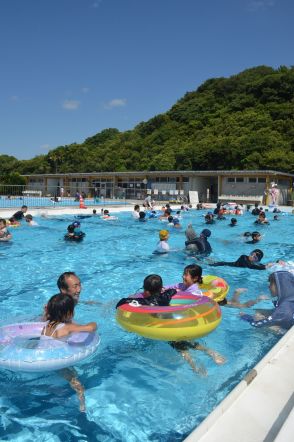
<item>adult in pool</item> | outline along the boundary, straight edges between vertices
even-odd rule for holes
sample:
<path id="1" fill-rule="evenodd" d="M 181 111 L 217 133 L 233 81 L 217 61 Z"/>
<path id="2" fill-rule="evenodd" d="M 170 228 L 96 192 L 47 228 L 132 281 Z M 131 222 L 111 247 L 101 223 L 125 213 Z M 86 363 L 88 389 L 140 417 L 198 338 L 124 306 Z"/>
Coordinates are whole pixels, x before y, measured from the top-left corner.
<path id="1" fill-rule="evenodd" d="M 236 261 L 232 262 L 226 262 L 224 261 L 209 263 L 210 266 L 223 266 L 240 267 L 253 269 L 260 270 L 264 270 L 268 267 L 267 266 L 266 264 L 261 264 L 260 262 L 263 257 L 263 253 L 260 249 L 255 249 L 248 255 L 241 255 Z"/>
<path id="2" fill-rule="evenodd" d="M 210 244 L 207 238 L 211 236 L 211 231 L 208 229 L 203 229 L 201 233 L 200 234 L 199 238 L 195 238 L 194 240 L 185 242 L 186 248 L 188 245 L 189 249 L 187 250 L 193 251 L 195 254 L 204 256 L 208 256 L 212 251 L 212 249 Z"/>
<path id="3" fill-rule="evenodd" d="M 242 319 L 248 322 L 253 326 L 258 328 L 272 326 L 277 326 L 280 328 L 287 330 L 291 328 L 294 324 L 294 276 L 291 272 L 285 271 L 277 271 L 269 275 L 269 287 L 272 297 L 277 297 L 277 301 L 274 301 L 274 309 L 269 311 L 266 315 L 263 310 L 263 314 L 257 313 L 256 317 L 241 313 L 241 319 Z"/>
<path id="4" fill-rule="evenodd" d="M 19 221 L 23 219 L 28 208 L 26 205 L 23 205 L 20 210 L 15 213 L 14 214 L 12 217 L 13 218 L 17 221 Z"/>
<path id="5" fill-rule="evenodd" d="M 63 272 L 59 277 L 57 281 L 57 285 L 59 290 L 61 294 L 70 296 L 73 298 L 75 305 L 79 302 L 80 295 L 82 286 L 81 283 L 80 278 L 73 272 Z"/>

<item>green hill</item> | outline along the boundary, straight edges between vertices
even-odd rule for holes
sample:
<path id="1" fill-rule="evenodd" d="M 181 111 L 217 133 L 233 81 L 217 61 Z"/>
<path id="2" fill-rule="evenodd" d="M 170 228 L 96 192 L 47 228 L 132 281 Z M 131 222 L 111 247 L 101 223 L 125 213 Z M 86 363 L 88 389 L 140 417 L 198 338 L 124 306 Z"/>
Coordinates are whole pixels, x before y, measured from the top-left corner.
<path id="1" fill-rule="evenodd" d="M 195 91 L 186 93 L 170 110 L 136 126 L 133 130 L 120 132 L 116 129 L 107 129 L 87 139 L 83 143 L 57 147 L 46 155 L 38 156 L 30 160 L 19 161 L 6 155 L 0 156 L 0 174 L 16 171 L 22 174 L 52 172 L 73 172 L 155 170 L 169 170 L 272 169 L 294 173 L 294 68 L 282 67 L 276 70 L 265 65 L 249 69 L 228 78 L 215 78 L 207 80 Z"/>

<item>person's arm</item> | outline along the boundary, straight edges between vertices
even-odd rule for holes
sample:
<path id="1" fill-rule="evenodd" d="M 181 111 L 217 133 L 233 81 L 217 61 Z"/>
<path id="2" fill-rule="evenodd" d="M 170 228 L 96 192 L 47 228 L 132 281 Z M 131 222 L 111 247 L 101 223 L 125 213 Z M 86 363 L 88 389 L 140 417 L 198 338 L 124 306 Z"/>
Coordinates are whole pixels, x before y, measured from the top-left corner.
<path id="1" fill-rule="evenodd" d="M 70 333 L 79 332 L 94 332 L 97 328 L 97 323 L 95 322 L 90 322 L 90 323 L 83 325 L 81 325 L 73 323 L 67 324 L 58 330 L 56 332 L 56 338 L 60 338 L 69 335 Z"/>
<path id="2" fill-rule="evenodd" d="M 262 264 L 257 264 L 253 263 L 250 265 L 248 265 L 249 268 L 257 270 L 265 270 L 267 268 L 266 265 Z"/>
<path id="3" fill-rule="evenodd" d="M 236 262 L 225 262 L 221 261 L 223 262 L 218 262 L 210 263 L 209 266 L 234 266 L 234 267 L 236 266 Z"/>

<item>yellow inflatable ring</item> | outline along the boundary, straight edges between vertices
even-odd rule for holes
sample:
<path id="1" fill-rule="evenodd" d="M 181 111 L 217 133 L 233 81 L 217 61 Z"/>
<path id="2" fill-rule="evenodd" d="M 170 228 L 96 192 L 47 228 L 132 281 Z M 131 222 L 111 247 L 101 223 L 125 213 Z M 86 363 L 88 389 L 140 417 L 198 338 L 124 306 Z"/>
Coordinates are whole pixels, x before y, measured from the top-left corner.
<path id="1" fill-rule="evenodd" d="M 20 222 L 17 222 L 17 224 L 11 224 L 10 220 L 6 219 L 6 227 L 13 228 L 20 227 Z"/>
<path id="2" fill-rule="evenodd" d="M 221 320 L 221 311 L 219 305 L 211 299 L 205 296 L 198 297 L 194 295 L 183 293 L 178 293 L 172 299 L 172 305 L 164 307 L 160 306 L 153 306 L 124 304 L 117 308 L 117 313 L 116 318 L 121 327 L 130 332 L 152 339 L 171 341 L 189 340 L 202 337 L 213 331 L 219 324 Z"/>
<path id="3" fill-rule="evenodd" d="M 217 302 L 221 302 L 226 296 L 229 290 L 229 286 L 225 280 L 224 279 L 217 276 L 209 275 L 205 275 L 207 276 L 203 276 L 203 283 L 199 285 L 199 287 L 205 296 L 211 298 Z"/>

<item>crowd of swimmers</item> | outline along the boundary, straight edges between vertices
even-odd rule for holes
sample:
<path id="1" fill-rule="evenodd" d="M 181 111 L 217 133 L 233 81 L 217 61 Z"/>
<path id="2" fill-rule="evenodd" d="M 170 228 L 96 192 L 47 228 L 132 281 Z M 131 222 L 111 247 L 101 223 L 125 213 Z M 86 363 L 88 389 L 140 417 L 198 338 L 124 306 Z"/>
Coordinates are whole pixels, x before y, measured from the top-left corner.
<path id="1" fill-rule="evenodd" d="M 272 297 L 278 298 L 272 308 L 266 312 L 256 311 L 256 315 L 240 314 L 241 319 L 248 322 L 252 326 L 256 328 L 269 326 L 281 329 L 289 329 L 294 323 L 294 266 L 290 266 L 284 262 L 262 264 L 263 253 L 261 249 L 256 248 L 248 254 L 243 254 L 234 261 L 215 261 L 208 257 L 213 250 L 209 240 L 212 231 L 206 227 L 197 235 L 191 223 L 185 229 L 185 248 L 187 252 L 197 258 L 204 259 L 209 266 L 216 267 L 226 266 L 246 268 L 256 270 L 272 269 L 269 279 L 269 289 Z M 45 324 L 41 334 L 41 339 L 65 339 L 71 333 L 75 331 L 95 331 L 98 325 L 94 322 L 82 325 L 73 322 L 74 310 L 79 302 L 81 287 L 80 279 L 72 272 L 65 272 L 59 277 L 57 283 L 60 292 L 50 298 L 44 309 L 43 317 Z M 148 275 L 143 282 L 143 293 L 132 295 L 117 302 L 116 308 L 125 303 L 136 305 L 168 306 L 173 295 L 179 291 L 199 296 L 204 296 L 200 286 L 202 282 L 202 267 L 198 264 L 189 264 L 184 268 L 182 280 L 171 285 L 164 285 L 161 276 L 156 274 Z M 146 217 L 157 217 L 159 221 L 165 220 L 169 228 L 181 229 L 180 221 L 182 212 L 188 211 L 192 208 L 184 205 L 174 214 L 169 204 L 165 205 L 159 214 L 155 211 L 150 200 L 145 201 L 145 210 L 140 211 L 140 205 L 135 205 L 132 217 L 140 222 L 146 222 Z M 224 364 L 225 358 L 215 351 L 197 342 L 184 341 L 178 342 L 170 341 L 170 346 L 180 353 L 194 371 L 202 375 L 206 375 L 206 369 L 196 364 L 188 350 L 198 350 L 206 353 L 218 364 Z M 237 288 L 231 298 L 220 301 L 223 307 L 248 308 L 253 306 L 265 297 L 260 296 L 245 302 L 240 302 L 240 295 L 247 289 Z M 81 411 L 85 410 L 84 388 L 78 379 L 74 369 L 65 369 L 61 373 L 78 395 Z M 170 252 L 169 239 L 170 233 L 169 229 L 160 229 L 158 242 L 155 250 L 155 254 L 165 254 Z M 73 240 L 80 241 L 85 235 L 80 228 L 80 223 L 77 219 L 67 227 L 66 240 Z M 215 219 L 222 220 L 225 214 L 221 205 L 217 205 L 215 213 L 209 211 L 205 216 L 205 224 L 215 223 Z M 27 218 L 27 206 L 22 206 L 20 211 L 16 212 L 9 220 L 11 226 L 14 222 L 33 221 L 32 217 Z M 8 222 L 1 217 L 0 222 L 0 241 L 9 241 L 12 236 L 7 227 Z M 253 245 L 260 242 L 262 235 L 257 231 L 243 233 L 247 243 Z M 257 205 L 252 211 L 252 215 L 257 216 L 255 224 L 269 224 L 265 214 Z M 105 209 L 98 215 L 95 208 L 91 216 L 98 216 L 104 219 L 110 217 L 109 211 Z M 237 219 L 232 217 L 230 225 L 236 225 Z"/>

